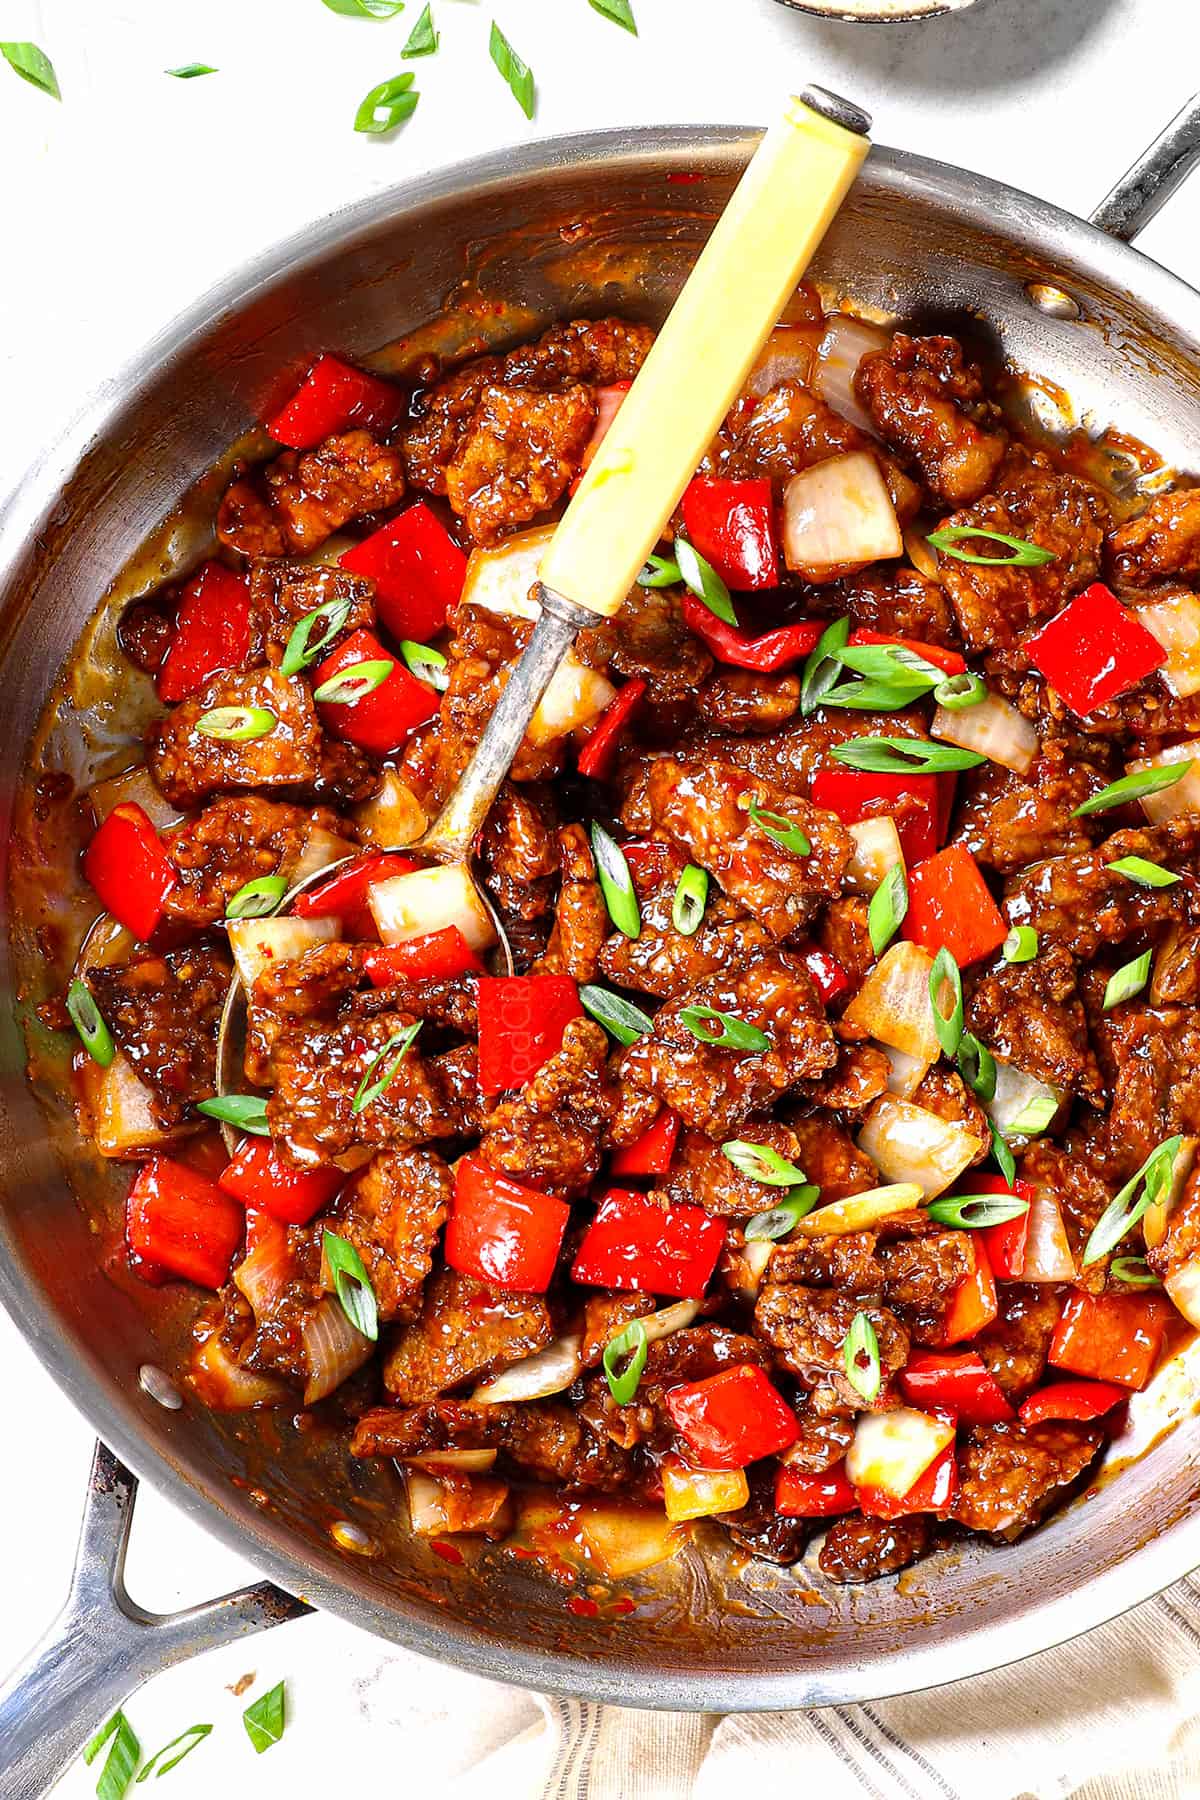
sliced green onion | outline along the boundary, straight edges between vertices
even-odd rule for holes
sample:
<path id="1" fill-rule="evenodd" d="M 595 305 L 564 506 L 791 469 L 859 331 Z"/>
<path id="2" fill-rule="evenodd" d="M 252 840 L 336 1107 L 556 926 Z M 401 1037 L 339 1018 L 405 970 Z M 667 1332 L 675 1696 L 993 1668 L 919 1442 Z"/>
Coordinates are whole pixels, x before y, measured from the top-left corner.
<path id="1" fill-rule="evenodd" d="M 323 4 L 330 10 L 342 16 L 368 18 L 378 20 L 388 20 L 398 15 L 404 8 L 405 0 L 323 0 Z"/>
<path id="2" fill-rule="evenodd" d="M 964 1030 L 964 1007 L 961 974 L 956 960 L 944 946 L 934 959 L 928 983 L 935 1031 L 943 1053 L 952 1060 L 957 1054 Z M 951 989 L 951 1008 L 948 1015 L 943 1009 L 942 990 L 947 984 Z"/>
<path id="3" fill-rule="evenodd" d="M 278 721 L 274 712 L 262 706 L 228 706 L 208 710 L 197 719 L 195 729 L 203 735 L 217 740 L 238 742 L 258 739 L 272 733 Z"/>
<path id="4" fill-rule="evenodd" d="M 347 1239 L 329 1228 L 324 1228 L 322 1240 L 322 1255 L 343 1313 L 354 1328 L 371 1341 L 377 1341 L 379 1330 L 377 1300 L 371 1280 L 357 1248 Z"/>
<path id="5" fill-rule="evenodd" d="M 1121 1189 L 1101 1216 L 1088 1239 L 1082 1261 L 1085 1268 L 1100 1260 L 1116 1246 L 1142 1218 L 1152 1205 L 1159 1205 L 1165 1198 L 1174 1173 L 1174 1164 L 1183 1142 L 1182 1136 L 1178 1135 L 1163 1142 L 1153 1150 L 1136 1173 Z"/>
<path id="6" fill-rule="evenodd" d="M 1137 885 L 1152 889 L 1163 889 L 1177 884 L 1181 878 L 1178 874 L 1152 861 L 1135 855 L 1122 858 L 1105 865 L 1109 869 L 1124 876 Z"/>
<path id="7" fill-rule="evenodd" d="M 267 1120 L 267 1101 L 262 1095 L 225 1094 L 212 1097 L 197 1104 L 196 1111 L 219 1122 L 229 1124 L 251 1135 L 270 1136 Z"/>
<path id="8" fill-rule="evenodd" d="M 709 562 L 682 535 L 677 534 L 675 540 L 675 560 L 684 584 L 716 617 L 736 628 L 738 623 L 728 587 Z"/>
<path id="9" fill-rule="evenodd" d="M 162 1777 L 179 1765 L 213 1730 L 211 1723 L 193 1725 L 153 1755 L 136 1778 L 138 1784 L 147 1780 L 152 1773 Z M 185 1746 L 167 1761 L 160 1760 L 166 1758 L 181 1744 Z"/>
<path id="10" fill-rule="evenodd" d="M 697 1040 L 710 1047 L 760 1053 L 771 1049 L 771 1041 L 763 1031 L 736 1016 L 705 1006 L 693 1006 L 681 1010 L 679 1019 Z"/>
<path id="11" fill-rule="evenodd" d="M 447 657 L 434 648 L 408 640 L 402 640 L 399 647 L 404 663 L 414 676 L 440 692 L 444 692 L 448 686 Z"/>
<path id="12" fill-rule="evenodd" d="M 286 676 L 296 674 L 316 661 L 341 632 L 349 615 L 351 604 L 350 599 L 342 599 L 317 608 L 298 620 L 288 639 L 280 666 L 280 673 Z"/>
<path id="13" fill-rule="evenodd" d="M 934 699 L 941 706 L 950 711 L 966 710 L 983 702 L 988 697 L 988 689 L 982 677 L 972 671 L 965 671 L 942 680 L 934 689 Z"/>
<path id="14" fill-rule="evenodd" d="M 114 1041 L 90 991 L 83 980 L 77 977 L 68 986 L 66 1002 L 67 1010 L 79 1037 L 92 1060 L 102 1067 L 110 1066 L 116 1053 Z"/>
<path id="15" fill-rule="evenodd" d="M 652 554 L 637 577 L 637 585 L 649 589 L 659 589 L 682 583 L 682 578 L 678 564 L 672 559 Z"/>
<path id="16" fill-rule="evenodd" d="M 961 562 L 996 567 L 1036 567 L 1057 560 L 1056 553 L 1008 534 L 975 526 L 948 526 L 928 535 L 927 542 L 941 553 Z M 956 547 L 961 541 L 983 539 L 996 542 L 1012 550 L 1012 556 L 988 556 L 969 553 Z"/>
<path id="17" fill-rule="evenodd" d="M 1038 933 L 1030 926 L 1017 926 L 1010 930 L 1002 945 L 1002 956 L 1009 964 L 1023 964 L 1033 960 L 1038 954 L 1039 944 Z"/>
<path id="18" fill-rule="evenodd" d="M 868 927 L 871 944 L 876 958 L 880 957 L 899 929 L 908 911 L 909 897 L 906 874 L 903 863 L 897 863 L 886 874 L 871 897 L 868 907 Z"/>
<path id="19" fill-rule="evenodd" d="M 846 646 L 850 630 L 850 619 L 845 617 L 834 621 L 826 628 L 804 664 L 801 680 L 801 711 L 804 716 L 810 715 L 821 703 L 826 695 L 837 683 L 841 666 L 840 655 Z"/>
<path id="20" fill-rule="evenodd" d="M 489 50 L 492 61 L 506 82 L 526 117 L 532 121 L 535 108 L 535 86 L 532 72 L 511 45 L 497 24 L 493 20 L 491 27 Z"/>
<path id="21" fill-rule="evenodd" d="M 882 1383 L 878 1338 L 869 1314 L 860 1311 L 855 1316 L 847 1333 L 844 1344 L 844 1365 L 847 1381 L 868 1405 L 878 1397 Z"/>
<path id="22" fill-rule="evenodd" d="M 927 1216 L 939 1223 L 957 1229 L 982 1229 L 1009 1222 L 1026 1214 L 1029 1210 L 1029 1201 L 1014 1194 L 1010 1196 L 986 1195 L 966 1195 L 941 1198 L 929 1202 L 925 1209 Z"/>
<path id="23" fill-rule="evenodd" d="M 858 710 L 898 710 L 931 691 L 944 679 L 944 672 L 907 647 L 900 645 L 862 645 L 843 648 L 838 654 L 839 664 L 863 676 L 861 681 L 832 686 L 824 695 L 824 704 Z"/>
<path id="24" fill-rule="evenodd" d="M 1149 979 L 1153 952 L 1148 950 L 1141 955 L 1118 968 L 1108 980 L 1104 993 L 1102 1010 L 1106 1012 L 1141 992 Z"/>
<path id="25" fill-rule="evenodd" d="M 1108 785 L 1072 811 L 1072 818 L 1106 811 L 1164 790 L 1176 784 L 1194 767 L 1192 759 L 1168 763 L 1127 775 Z"/>
<path id="26" fill-rule="evenodd" d="M 600 886 L 612 923 L 627 937 L 635 941 L 641 935 L 641 916 L 633 880 L 624 853 L 613 837 L 596 821 L 591 826 L 591 841 Z"/>
<path id="27" fill-rule="evenodd" d="M 90 1766 L 108 1743 L 109 1750 L 96 1787 L 98 1800 L 122 1800 L 132 1783 L 141 1755 L 140 1743 L 123 1711 L 118 1709 L 87 1744 L 83 1751 L 84 1763 Z"/>
<path id="28" fill-rule="evenodd" d="M 752 1217 L 744 1226 L 743 1235 L 746 1242 L 763 1241 L 776 1241 L 789 1235 L 801 1219 L 811 1212 L 820 1195 L 820 1187 L 806 1183 L 780 1198 L 775 1206 Z"/>
<path id="29" fill-rule="evenodd" d="M 589 4 L 599 13 L 625 29 L 635 36 L 639 35 L 629 0 L 589 0 Z"/>
<path id="30" fill-rule="evenodd" d="M 709 878 L 707 872 L 695 864 L 688 864 L 679 879 L 672 904 L 672 923 L 676 931 L 685 936 L 693 935 L 702 923 L 707 901 Z"/>
<path id="31" fill-rule="evenodd" d="M 1109 1265 L 1109 1273 L 1116 1280 L 1125 1285 L 1139 1287 L 1155 1287 L 1163 1284 L 1151 1271 L 1145 1258 L 1137 1257 L 1121 1257 L 1112 1259 Z"/>
<path id="32" fill-rule="evenodd" d="M 435 53 L 439 46 L 439 37 L 433 22 L 430 5 L 427 4 L 418 19 L 401 52 L 403 58 L 410 59 Z"/>
<path id="33" fill-rule="evenodd" d="M 0 41 L 0 54 L 18 76 L 55 99 L 61 100 L 61 94 L 53 65 L 48 57 L 37 45 L 27 41 Z"/>
<path id="34" fill-rule="evenodd" d="M 165 70 L 166 75 L 180 79 L 187 80 L 219 72 L 216 67 L 197 62 Z M 139 1781 L 144 1779 L 144 1773 L 138 1777 Z"/>
<path id="35" fill-rule="evenodd" d="M 1026 1137 L 1036 1136 L 1045 1130 L 1057 1114 L 1060 1104 L 1051 1093 L 1035 1094 L 1026 1105 L 1020 1114 L 1009 1122 L 1009 1130 L 1016 1135 Z"/>
<path id="36" fill-rule="evenodd" d="M 917 738 L 859 737 L 831 747 L 830 755 L 834 760 L 856 770 L 886 773 L 938 772 L 976 767 L 987 759 L 982 754 Z"/>
<path id="37" fill-rule="evenodd" d="M 653 1030 L 653 1019 L 635 1005 L 607 989 L 591 984 L 584 984 L 579 989 L 580 1002 L 587 1012 L 619 1042 L 628 1047 Z"/>
<path id="38" fill-rule="evenodd" d="M 232 920 L 262 918 L 273 915 L 278 909 L 288 890 L 287 880 L 279 874 L 257 878 L 243 885 L 230 899 L 226 908 L 225 917 Z"/>
<path id="39" fill-rule="evenodd" d="M 314 700 L 322 704 L 353 705 L 380 687 L 389 677 L 395 665 L 390 659 L 370 659 L 350 666 L 335 675 L 314 690 Z"/>
<path id="40" fill-rule="evenodd" d="M 1014 1157 L 1006 1139 L 994 1122 L 989 1120 L 989 1126 L 992 1143 L 992 1155 L 1009 1187 L 1013 1187 L 1016 1177 L 1016 1167 Z"/>
<path id="41" fill-rule="evenodd" d="M 243 1717 L 245 1728 L 256 1753 L 260 1754 L 278 1742 L 283 1734 L 286 1722 L 285 1699 L 285 1685 L 283 1681 L 244 1710 Z"/>
<path id="42" fill-rule="evenodd" d="M 994 1098 L 997 1080 L 996 1062 L 990 1050 L 972 1033 L 964 1030 L 960 1043 L 957 1058 L 957 1065 L 961 1078 L 977 1097 L 986 1103 Z"/>
<path id="43" fill-rule="evenodd" d="M 741 1140 L 730 1140 L 721 1145 L 722 1154 L 742 1173 L 765 1185 L 786 1187 L 806 1184 L 806 1174 L 769 1146 Z"/>
<path id="44" fill-rule="evenodd" d="M 782 848 L 799 857 L 810 856 L 812 848 L 811 841 L 801 827 L 784 815 L 765 810 L 752 800 L 747 809 L 752 821 L 765 835 Z"/>
<path id="45" fill-rule="evenodd" d="M 649 1342 L 645 1326 L 641 1319 L 635 1319 L 605 1345 L 602 1357 L 603 1368 L 612 1398 L 619 1405 L 629 1404 L 635 1397 L 647 1361 Z M 622 1359 L 629 1358 L 623 1369 L 618 1367 Z"/>
<path id="46" fill-rule="evenodd" d="M 369 1106 L 384 1092 L 394 1079 L 400 1066 L 420 1031 L 423 1022 L 419 1020 L 400 1031 L 392 1034 L 384 1045 L 369 1058 L 362 1078 L 351 1103 L 351 1114 L 359 1114 Z M 382 1076 L 373 1082 L 371 1078 L 384 1058 L 390 1055 L 394 1050 L 396 1054 Z"/>
<path id="47" fill-rule="evenodd" d="M 416 110 L 420 96 L 413 86 L 414 76 L 412 72 L 404 72 L 378 84 L 367 93 L 357 110 L 354 121 L 354 130 L 359 133 L 380 135 L 391 131 L 409 119 Z"/>

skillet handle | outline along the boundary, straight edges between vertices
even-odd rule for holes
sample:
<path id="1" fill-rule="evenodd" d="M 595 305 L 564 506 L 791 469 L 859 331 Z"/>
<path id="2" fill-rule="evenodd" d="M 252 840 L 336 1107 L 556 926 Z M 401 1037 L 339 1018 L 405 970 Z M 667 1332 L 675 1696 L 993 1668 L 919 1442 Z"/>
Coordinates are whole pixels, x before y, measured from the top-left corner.
<path id="1" fill-rule="evenodd" d="M 137 1487 L 136 1479 L 103 1444 L 97 1442 L 69 1596 L 63 1610 L 30 1656 L 0 1688 L 0 1791 L 6 1800 L 42 1800 L 99 1726 L 149 1677 L 195 1655 L 313 1610 L 267 1581 L 174 1614 L 150 1614 L 131 1600 L 124 1586 L 123 1570 Z"/>
<path id="2" fill-rule="evenodd" d="M 1091 215 L 1091 223 L 1122 241 L 1132 242 L 1179 188 L 1200 160 L 1200 94 L 1191 98 L 1155 141 L 1140 156 Z"/>

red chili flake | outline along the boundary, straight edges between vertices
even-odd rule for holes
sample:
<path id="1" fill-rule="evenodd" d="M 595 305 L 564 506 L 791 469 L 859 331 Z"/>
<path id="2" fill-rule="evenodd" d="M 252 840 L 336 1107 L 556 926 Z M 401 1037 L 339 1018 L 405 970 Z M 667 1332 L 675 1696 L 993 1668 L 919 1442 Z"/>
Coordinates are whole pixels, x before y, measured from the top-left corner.
<path id="1" fill-rule="evenodd" d="M 667 174 L 666 180 L 669 185 L 689 185 L 701 182 L 705 178 L 701 172 L 676 172 Z"/>
<path id="2" fill-rule="evenodd" d="M 636 1609 L 635 1603 L 627 1597 L 615 1600 L 607 1610 L 614 1615 L 623 1616 L 633 1613 Z"/>
<path id="3" fill-rule="evenodd" d="M 432 1540 L 431 1547 L 434 1553 L 447 1562 L 456 1565 L 462 1565 L 464 1561 L 463 1554 L 457 1546 L 442 1540 Z"/>
<path id="4" fill-rule="evenodd" d="M 598 1603 L 593 1600 L 582 1596 L 572 1596 L 567 1603 L 569 1610 L 576 1615 L 584 1617 L 596 1617 L 599 1613 Z"/>

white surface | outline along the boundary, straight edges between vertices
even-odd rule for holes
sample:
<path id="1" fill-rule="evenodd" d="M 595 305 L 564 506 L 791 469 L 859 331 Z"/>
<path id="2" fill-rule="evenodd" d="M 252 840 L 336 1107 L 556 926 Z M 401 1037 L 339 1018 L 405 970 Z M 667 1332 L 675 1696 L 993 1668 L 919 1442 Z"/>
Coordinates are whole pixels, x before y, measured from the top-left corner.
<path id="1" fill-rule="evenodd" d="M 487 59 L 488 0 L 433 0 L 443 44 L 438 57 L 403 66 L 398 54 L 422 0 L 391 24 L 341 19 L 313 0 L 10 0 L 0 8 L 0 34 L 39 41 L 57 67 L 65 101 L 59 107 L 0 67 L 0 167 L 5 168 L 5 259 L 0 294 L 0 496 L 89 389 L 177 311 L 254 249 L 370 190 L 403 183 L 424 170 L 507 142 L 624 122 L 764 120 L 785 88 L 813 78 L 868 105 L 880 140 L 967 165 L 1086 212 L 1192 91 L 1200 63 L 1200 14 L 1185 0 L 983 0 L 970 12 L 916 26 L 864 27 L 823 23 L 765 0 L 633 0 L 642 36 L 635 41 L 577 0 L 497 0 L 500 21 L 539 79 L 539 115 L 529 126 Z M 219 1729 L 171 1778 L 171 1796 L 254 1792 L 259 1800 L 317 1792 L 320 1780 L 395 1770 L 401 1743 L 411 1773 L 418 1723 L 446 1793 L 483 1734 L 527 1731 L 539 1715 L 525 1702 L 496 1726 L 501 1691 L 447 1672 L 438 1690 L 445 1709 L 406 1716 L 407 1660 L 329 1618 L 306 1620 L 163 1677 L 134 1702 L 133 1718 L 151 1749 L 199 1719 Z M 13 1476 L 0 1487 L 4 1604 L 0 1611 L 0 1669 L 17 1658 L 49 1620 L 67 1580 L 92 1436 L 0 1316 L 0 1363 L 7 1375 L 0 1411 Z M 151 1607 L 195 1600 L 242 1580 L 247 1571 L 151 1495 L 143 1495 L 129 1577 L 134 1592 Z M 285 1674 L 293 1685 L 293 1725 L 279 1748 L 254 1760 L 225 1685 L 254 1668 L 259 1693 Z M 349 126 L 365 90 L 409 65 L 424 96 L 411 123 L 391 141 L 363 140 Z M 1200 175 L 1145 235 L 1143 249 L 1200 283 Z M 160 71 L 195 59 L 218 65 L 220 74 L 184 84 Z M 92 1793 L 95 1776 L 77 1769 L 61 1787 L 67 1797 Z"/>

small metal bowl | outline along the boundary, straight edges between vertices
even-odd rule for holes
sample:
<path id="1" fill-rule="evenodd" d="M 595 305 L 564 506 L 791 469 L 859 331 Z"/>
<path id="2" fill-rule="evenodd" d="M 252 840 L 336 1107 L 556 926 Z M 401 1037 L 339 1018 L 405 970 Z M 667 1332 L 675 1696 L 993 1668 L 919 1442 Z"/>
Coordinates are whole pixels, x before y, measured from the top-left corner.
<path id="1" fill-rule="evenodd" d="M 796 10 L 830 20 L 855 23 L 877 23 L 921 22 L 935 17 L 966 10 L 978 0 L 777 0 L 781 4 Z"/>

